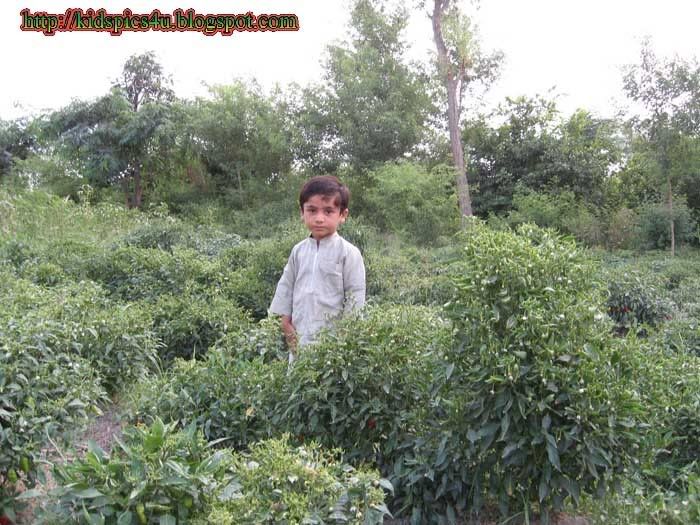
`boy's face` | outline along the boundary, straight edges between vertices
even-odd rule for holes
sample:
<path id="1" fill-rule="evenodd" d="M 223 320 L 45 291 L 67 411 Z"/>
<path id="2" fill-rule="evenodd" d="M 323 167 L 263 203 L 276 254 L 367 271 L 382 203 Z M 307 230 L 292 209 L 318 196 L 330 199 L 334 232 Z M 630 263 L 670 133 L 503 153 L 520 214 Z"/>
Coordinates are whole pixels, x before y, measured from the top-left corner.
<path id="1" fill-rule="evenodd" d="M 301 212 L 301 216 L 304 223 L 311 233 L 314 239 L 320 240 L 334 234 L 337 230 L 340 224 L 344 223 L 348 213 L 347 209 L 341 212 L 338 206 L 335 202 L 336 196 L 327 197 L 322 195 L 314 195 L 305 202 Z"/>

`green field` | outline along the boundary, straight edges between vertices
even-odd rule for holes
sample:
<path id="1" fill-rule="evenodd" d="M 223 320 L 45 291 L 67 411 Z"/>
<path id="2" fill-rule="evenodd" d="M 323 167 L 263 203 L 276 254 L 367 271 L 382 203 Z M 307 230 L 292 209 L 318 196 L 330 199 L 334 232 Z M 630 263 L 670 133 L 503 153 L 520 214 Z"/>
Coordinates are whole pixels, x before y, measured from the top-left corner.
<path id="1" fill-rule="evenodd" d="M 142 523 L 185 523 L 328 522 L 381 523 L 384 515 L 424 522 L 496 515 L 522 521 L 553 510 L 586 517 L 593 523 L 690 523 L 698 520 L 698 470 L 700 259 L 693 249 L 671 259 L 666 253 L 590 251 L 534 225 L 507 232 L 475 222 L 436 249 L 412 246 L 356 220 L 340 232 L 361 246 L 368 270 L 368 304 L 361 317 L 339 324 L 289 370 L 279 325 L 265 313 L 290 248 L 304 233 L 294 219 L 269 236 L 252 239 L 237 234 L 228 223 L 173 216 L 163 211 L 127 211 L 109 203 L 77 204 L 39 191 L 1 194 L 4 210 L 0 242 L 1 450 L 2 506 L 20 522 Z M 119 441 L 107 437 L 111 453 L 85 438 L 104 411 L 123 423 Z"/>

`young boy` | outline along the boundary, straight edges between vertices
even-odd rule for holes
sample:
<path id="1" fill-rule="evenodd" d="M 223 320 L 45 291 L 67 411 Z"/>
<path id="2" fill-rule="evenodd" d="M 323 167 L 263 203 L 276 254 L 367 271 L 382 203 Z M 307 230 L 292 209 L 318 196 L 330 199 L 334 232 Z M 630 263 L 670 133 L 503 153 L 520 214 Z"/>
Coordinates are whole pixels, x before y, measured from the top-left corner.
<path id="1" fill-rule="evenodd" d="M 361 253 L 356 247 L 338 235 L 337 228 L 344 223 L 348 215 L 349 189 L 334 176 L 319 176 L 310 179 L 302 187 L 299 198 L 301 218 L 311 233 L 309 237 L 294 246 L 276 290 L 268 312 L 282 316 L 282 329 L 290 349 L 289 363 L 294 361 L 298 347 L 312 342 L 320 329 L 329 326 L 333 320 L 344 313 L 363 306 L 365 301 L 365 269 Z"/>

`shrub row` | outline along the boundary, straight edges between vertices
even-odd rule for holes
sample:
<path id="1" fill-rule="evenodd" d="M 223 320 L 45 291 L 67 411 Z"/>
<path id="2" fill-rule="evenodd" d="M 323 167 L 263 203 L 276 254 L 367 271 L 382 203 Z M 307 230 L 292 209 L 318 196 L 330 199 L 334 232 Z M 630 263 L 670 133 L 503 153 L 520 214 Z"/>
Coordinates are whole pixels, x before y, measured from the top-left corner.
<path id="1" fill-rule="evenodd" d="M 256 443 L 247 454 L 236 454 L 227 449 L 213 450 L 193 424 L 177 433 L 173 424 L 167 425 L 157 418 L 150 427 L 129 427 L 118 447 L 109 455 L 92 442 L 84 458 L 53 468 L 59 486 L 50 493 L 55 502 L 43 512 L 42 523 L 103 523 L 109 525 L 142 525 L 150 523 L 170 524 L 181 523 L 228 525 L 267 523 L 324 523 L 381 524 L 388 511 L 383 503 L 384 494 L 380 484 L 390 489 L 390 484 L 368 469 L 357 470 L 338 461 L 336 451 L 325 452 L 313 443 L 293 449 L 285 438 Z"/>
<path id="2" fill-rule="evenodd" d="M 397 489 L 392 508 L 416 523 L 436 522 L 477 511 L 485 502 L 497 504 L 504 516 L 561 509 L 567 501 L 577 502 L 581 494 L 603 494 L 635 460 L 642 434 L 636 427 L 641 410 L 640 397 L 631 378 L 642 368 L 638 346 L 627 340 L 615 338 L 603 309 L 603 287 L 590 280 L 595 272 L 588 259 L 572 243 L 535 227 L 523 228 L 518 234 L 492 231 L 476 223 L 462 240 L 461 262 L 450 268 L 453 297 L 445 312 L 452 322 L 445 322 L 437 310 L 415 306 L 370 306 L 358 317 L 345 320 L 301 353 L 300 359 L 287 371 L 285 363 L 268 360 L 273 353 L 247 348 L 245 338 L 237 342 L 245 349 L 239 354 L 235 346 L 221 347 L 202 363 L 179 363 L 167 376 L 135 397 L 135 414 L 142 419 L 153 413 L 184 424 L 194 419 L 211 438 L 230 437 L 234 446 L 245 446 L 262 437 L 288 431 L 299 441 L 312 439 L 345 449 L 347 460 L 376 462 Z"/>

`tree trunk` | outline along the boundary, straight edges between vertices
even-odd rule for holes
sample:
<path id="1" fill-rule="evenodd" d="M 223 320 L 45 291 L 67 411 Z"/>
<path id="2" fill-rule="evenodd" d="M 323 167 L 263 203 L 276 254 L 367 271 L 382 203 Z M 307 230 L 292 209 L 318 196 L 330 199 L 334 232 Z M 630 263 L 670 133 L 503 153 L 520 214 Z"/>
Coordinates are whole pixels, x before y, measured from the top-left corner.
<path id="1" fill-rule="evenodd" d="M 463 216 L 473 216 L 468 180 L 466 175 L 465 160 L 461 141 L 459 123 L 459 112 L 457 108 L 457 88 L 455 82 L 449 82 L 455 86 L 448 88 L 448 117 L 450 132 L 450 138 L 452 154 L 454 161 L 456 173 L 456 181 L 459 207 L 460 211 Z"/>
<path id="2" fill-rule="evenodd" d="M 675 255 L 675 224 L 673 210 L 673 206 L 672 187 L 670 175 L 667 180 L 668 184 L 668 205 L 670 225 L 671 243 L 671 254 L 673 258 Z"/>
<path id="3" fill-rule="evenodd" d="M 143 191 L 142 182 L 141 171 L 141 167 L 137 165 L 134 168 L 134 190 L 133 205 L 137 208 L 141 209 Z"/>
<path id="4" fill-rule="evenodd" d="M 460 117 L 461 109 L 458 97 L 460 83 L 464 81 L 462 70 L 456 73 L 450 63 L 442 32 L 442 18 L 449 6 L 450 0 L 434 0 L 434 8 L 432 18 L 434 38 L 438 54 L 439 67 L 448 93 L 448 122 L 450 134 L 451 149 L 456 172 L 456 182 L 459 208 L 462 216 L 473 216 L 468 180 L 466 174 L 464 154 L 460 134 Z"/>
<path id="5" fill-rule="evenodd" d="M 124 177 L 121 182 L 125 201 L 125 207 L 128 209 L 132 208 L 129 190 L 129 177 Z"/>

